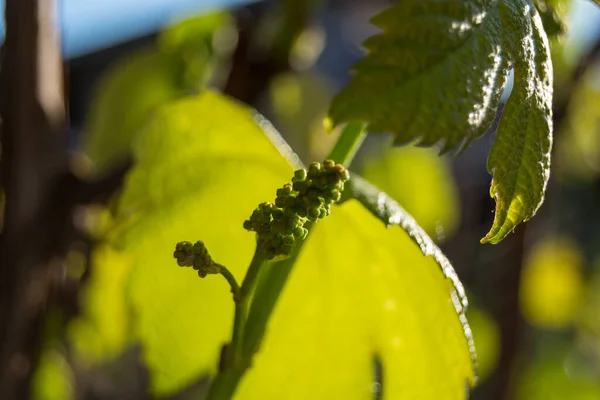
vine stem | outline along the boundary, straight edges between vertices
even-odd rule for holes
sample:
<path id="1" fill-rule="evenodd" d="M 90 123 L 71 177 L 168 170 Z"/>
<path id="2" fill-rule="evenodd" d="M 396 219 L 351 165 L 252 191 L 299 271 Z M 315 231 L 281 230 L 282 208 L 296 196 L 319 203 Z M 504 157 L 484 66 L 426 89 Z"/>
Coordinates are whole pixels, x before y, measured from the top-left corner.
<path id="1" fill-rule="evenodd" d="M 267 263 L 266 269 L 261 268 L 266 261 L 263 252 L 257 248 L 241 286 L 235 308 L 234 324 L 231 343 L 226 351 L 226 363 L 215 378 L 205 400 L 230 400 L 233 396 L 242 377 L 251 364 L 252 359 L 258 350 L 271 314 L 305 242 L 308 238 L 299 243 L 290 257 L 278 262 Z M 361 123 L 351 123 L 346 125 L 328 158 L 348 167 L 366 137 L 365 124 Z M 250 298 L 254 290 L 256 292 L 250 305 Z M 310 233 L 312 224 L 308 224 L 308 228 Z"/>
<path id="2" fill-rule="evenodd" d="M 265 260 L 263 252 L 257 247 L 241 287 L 238 292 L 238 297 L 236 302 L 232 340 L 228 352 L 229 365 L 238 368 L 242 367 L 244 363 L 242 351 L 243 347 L 244 333 L 248 312 L 250 297 L 255 286 L 261 267 Z"/>
<path id="3" fill-rule="evenodd" d="M 237 282 L 237 281 L 233 275 L 225 266 L 218 264 L 217 265 L 219 268 L 220 272 L 219 272 L 228 282 L 231 288 L 231 291 L 233 295 L 234 300 L 237 304 L 240 298 L 240 288 Z"/>
<path id="4" fill-rule="evenodd" d="M 330 153 L 328 158 L 347 167 L 349 166 L 366 137 L 367 133 L 365 129 L 366 125 L 364 123 L 354 122 L 352 123 L 348 123 L 343 129 L 338 140 Z"/>

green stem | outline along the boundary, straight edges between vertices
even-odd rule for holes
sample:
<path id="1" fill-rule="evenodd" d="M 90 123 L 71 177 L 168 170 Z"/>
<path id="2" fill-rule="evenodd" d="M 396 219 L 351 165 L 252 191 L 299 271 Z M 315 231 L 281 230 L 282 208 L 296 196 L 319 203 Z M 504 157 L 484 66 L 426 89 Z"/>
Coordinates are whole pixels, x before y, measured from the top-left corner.
<path id="1" fill-rule="evenodd" d="M 367 134 L 365 130 L 366 126 L 364 123 L 352 122 L 354 123 L 348 123 L 343 129 L 338 140 L 330 153 L 328 158 L 349 168 L 349 166 L 361 145 L 366 137 Z"/>
<path id="2" fill-rule="evenodd" d="M 212 384 L 207 396 L 207 400 L 226 400 L 231 399 L 239 382 L 249 363 L 249 358 L 243 358 L 244 337 L 250 298 L 258 277 L 261 267 L 265 263 L 264 254 L 261 250 L 257 248 L 249 267 L 241 287 L 241 289 L 232 274 L 224 267 L 221 267 L 221 272 L 231 285 L 234 294 L 235 306 L 234 322 L 231 342 L 226 350 L 224 367 L 218 374 Z"/>
<path id="3" fill-rule="evenodd" d="M 218 264 L 218 266 L 220 270 L 220 274 L 223 275 L 230 285 L 234 300 L 237 304 L 240 298 L 240 288 L 237 282 L 237 281 L 233 275 L 225 266 Z"/>
<path id="4" fill-rule="evenodd" d="M 261 249 L 257 248 L 256 250 L 241 287 L 240 295 L 243 300 L 249 297 L 254 287 L 260 271 L 260 269 L 265 260 L 264 255 Z"/>
<path id="5" fill-rule="evenodd" d="M 276 303 L 284 287 L 304 244 L 308 238 L 299 243 L 290 257 L 282 261 L 269 263 L 261 274 L 261 267 L 265 261 L 263 253 L 257 248 L 239 292 L 239 300 L 236 304 L 232 341 L 226 355 L 227 362 L 224 369 L 215 377 L 206 399 L 211 400 L 228 400 L 232 398 L 243 375 L 249 367 L 254 356 L 258 350 Z M 365 130 L 365 125 L 361 123 L 350 123 L 343 130 L 339 139 L 328 158 L 348 167 L 356 154 L 366 135 Z M 256 285 L 255 295 L 249 308 L 249 300 Z M 307 226 L 310 237 L 311 224 Z M 259 274 L 262 278 L 258 282 Z"/>
<path id="6" fill-rule="evenodd" d="M 251 360 L 259 348 L 267 325 L 276 303 L 284 287 L 292 268 L 296 261 L 303 245 L 307 241 L 310 236 L 310 227 L 308 224 L 309 233 L 308 237 L 297 245 L 292 255 L 288 258 L 278 262 L 267 263 L 261 275 L 261 278 L 257 285 L 256 293 L 250 308 L 247 321 L 245 333 L 243 353 L 243 358 Z"/>
<path id="7" fill-rule="evenodd" d="M 245 327 L 247 318 L 249 301 L 260 271 L 260 269 L 264 262 L 264 255 L 262 251 L 257 248 L 247 272 L 239 292 L 239 297 L 236 303 L 232 339 L 228 352 L 228 358 L 230 365 L 236 368 L 243 368 L 244 363 L 243 356 L 243 344 Z"/>
<path id="8" fill-rule="evenodd" d="M 219 372 L 219 373 L 212 382 L 209 390 L 207 394 L 206 400 L 228 400 L 232 398 L 244 372 L 245 372 L 246 368 L 241 369 L 232 368 Z"/>

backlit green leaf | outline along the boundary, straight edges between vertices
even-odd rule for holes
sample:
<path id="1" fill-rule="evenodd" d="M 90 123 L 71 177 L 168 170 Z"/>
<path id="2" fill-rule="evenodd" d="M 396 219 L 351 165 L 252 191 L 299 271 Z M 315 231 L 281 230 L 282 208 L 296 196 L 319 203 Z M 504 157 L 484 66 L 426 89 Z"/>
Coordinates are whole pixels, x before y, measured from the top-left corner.
<path id="1" fill-rule="evenodd" d="M 183 95 L 185 90 L 177 83 L 177 63 L 173 58 L 160 53 L 152 49 L 146 49 L 133 54 L 115 64 L 100 80 L 97 92 L 91 106 L 85 127 L 85 134 L 82 149 L 91 162 L 94 173 L 100 175 L 105 174 L 113 168 L 126 160 L 130 153 L 131 141 L 157 106 Z"/>
<path id="2" fill-rule="evenodd" d="M 539 15 L 532 2 L 525 0 L 426 0 L 400 2 L 373 18 L 373 23 L 383 31 L 363 43 L 370 53 L 355 66 L 355 76 L 333 101 L 329 115 L 336 125 L 352 121 L 366 121 L 371 132 L 393 132 L 396 145 L 415 141 L 426 146 L 443 143 L 442 153 L 460 144 L 462 148 L 485 132 L 494 120 L 500 97 L 511 68 L 515 69 L 515 86 L 503 115 L 487 168 L 494 174 L 491 193 L 497 202 L 496 217 L 493 227 L 483 241 L 497 243 L 519 223 L 532 217 L 541 203 L 549 173 L 551 138 L 552 71 L 547 40 Z"/>
<path id="3" fill-rule="evenodd" d="M 496 134 L 496 138 L 488 159 L 488 169 L 493 175 L 490 193 L 496 200 L 496 211 L 493 226 L 481 242 L 498 243 L 520 223 L 532 217 L 542 203 L 550 171 L 550 153 L 552 145 L 552 67 L 549 50 L 549 45 L 539 17 L 534 9 L 529 9 L 529 14 L 518 27 L 520 33 L 514 40 L 513 46 L 516 52 L 514 64 L 515 78 L 514 87 L 503 111 Z M 516 8 L 512 12 L 513 22 L 521 17 L 524 10 Z"/>
<path id="4" fill-rule="evenodd" d="M 240 280 L 252 256 L 255 239 L 242 228 L 242 223 L 258 203 L 273 196 L 274 190 L 291 177 L 292 169 L 278 153 L 256 121 L 251 110 L 211 92 L 206 92 L 198 97 L 188 98 L 161 109 L 146 133 L 140 138 L 135 149 L 136 165 L 126 181 L 126 187 L 120 202 L 118 219 L 124 228 L 117 232 L 118 248 L 135 259 L 128 287 L 128 300 L 135 315 L 134 336 L 144 344 L 145 359 L 152 374 L 152 389 L 158 393 L 173 392 L 201 375 L 215 372 L 221 346 L 228 340 L 233 316 L 233 303 L 225 280 L 213 277 L 201 281 L 191 270 L 176 267 L 172 255 L 174 242 L 189 239 L 203 239 L 215 260 L 226 265 Z"/>
<path id="5" fill-rule="evenodd" d="M 425 256 L 402 228 L 396 226 L 388 229 L 354 199 L 333 210 L 331 217 L 317 224 L 292 271 L 282 296 L 275 309 L 263 344 L 252 369 L 242 382 L 236 399 L 361 399 L 372 398 L 374 389 L 374 363 L 376 358 L 382 363 L 383 399 L 463 399 L 472 377 L 472 366 L 468 344 L 452 300 L 460 303 L 460 297 L 433 258 Z M 447 274 L 456 276 L 446 259 Z"/>
<path id="6" fill-rule="evenodd" d="M 130 155 L 131 142 L 157 107 L 184 96 L 203 85 L 211 71 L 212 66 L 210 60 L 214 49 L 212 43 L 213 35 L 227 21 L 226 14 L 213 14 L 185 20 L 167 28 L 159 37 L 159 45 L 141 50 L 125 57 L 110 67 L 99 81 L 84 129 L 85 133 L 82 150 L 91 161 L 93 174 L 103 175 L 126 160 Z"/>
<path id="7" fill-rule="evenodd" d="M 278 303 L 254 364 L 242 381 L 235 399 L 280 398 L 292 399 L 323 398 L 363 399 L 373 397 L 375 359 L 382 363 L 384 397 L 388 399 L 462 399 L 473 375 L 469 342 L 465 337 L 462 289 L 448 261 L 437 251 L 433 258 L 425 256 L 401 227 L 388 229 L 357 202 L 350 201 L 334 209 L 331 217 L 318 223 L 303 250 Z M 215 373 L 221 346 L 229 340 L 234 307 L 226 282 L 218 277 L 198 278 L 190 269 L 178 268 L 171 256 L 176 241 L 203 239 L 215 260 L 224 264 L 241 280 L 254 250 L 254 236 L 242 230 L 242 222 L 259 202 L 273 198 L 276 188 L 290 179 L 293 170 L 280 152 L 286 146 L 277 140 L 267 124 L 247 108 L 210 91 L 181 101 L 162 108 L 135 148 L 136 165 L 127 179 L 111 244 L 133 260 L 125 298 L 131 311 L 131 332 L 143 344 L 145 360 L 150 370 L 153 393 L 161 395 L 172 393 L 201 376 Z M 423 232 L 417 231 L 426 252 L 437 249 Z M 283 152 L 296 165 L 289 150 Z M 413 220 L 411 230 L 419 230 Z M 110 269 L 110 264 L 95 267 Z"/>

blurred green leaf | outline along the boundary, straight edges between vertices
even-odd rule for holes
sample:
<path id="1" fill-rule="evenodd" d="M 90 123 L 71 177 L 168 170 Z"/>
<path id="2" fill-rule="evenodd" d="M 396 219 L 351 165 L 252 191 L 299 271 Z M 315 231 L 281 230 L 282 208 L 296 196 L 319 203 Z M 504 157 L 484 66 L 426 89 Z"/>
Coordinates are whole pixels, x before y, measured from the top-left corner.
<path id="1" fill-rule="evenodd" d="M 565 127 L 561 134 L 561 138 L 557 151 L 557 162 L 559 176 L 564 180 L 575 178 L 579 180 L 588 181 L 595 178 L 600 172 L 600 87 L 597 82 L 600 75 L 600 67 L 593 67 L 585 76 L 571 94 L 571 100 L 568 111 Z"/>
<path id="2" fill-rule="evenodd" d="M 75 399 L 75 389 L 73 386 L 73 372 L 69 364 L 58 350 L 54 349 L 48 349 L 42 355 L 33 378 L 32 386 L 33 388 L 33 399 L 38 400 L 68 400 Z"/>
<path id="3" fill-rule="evenodd" d="M 123 58 L 109 68 L 99 81 L 84 128 L 85 132 L 82 149 L 91 162 L 93 174 L 102 175 L 126 160 L 130 153 L 131 142 L 157 107 L 201 88 L 212 71 L 213 41 L 219 27 L 226 23 L 227 19 L 225 14 L 217 14 L 188 19 L 166 29 L 159 38 L 159 48 L 153 47 L 138 51 Z"/>
<path id="4" fill-rule="evenodd" d="M 412 146 L 391 148 L 379 149 L 373 154 L 368 154 L 361 170 L 364 177 L 369 181 L 398 201 L 416 220 L 423 229 L 430 235 L 435 237 L 447 235 L 452 232 L 458 219 L 459 207 L 455 183 L 446 159 L 439 157 L 433 149 L 425 149 Z"/>
<path id="5" fill-rule="evenodd" d="M 549 37 L 561 36 L 565 34 L 567 30 L 566 23 L 566 16 L 567 0 L 534 0 L 534 3 L 541 17 L 544 29 Z"/>
<path id="6" fill-rule="evenodd" d="M 562 400 L 566 399 L 589 400 L 598 400 L 600 397 L 600 385 L 597 381 L 583 377 L 575 376 L 569 374 L 569 369 L 565 363 L 565 351 L 555 349 L 551 351 L 546 351 L 537 359 L 529 365 L 518 377 L 517 393 L 516 400 Z"/>
<path id="7" fill-rule="evenodd" d="M 535 245 L 528 256 L 521 279 L 520 296 L 521 308 L 524 316 L 531 324 L 546 328 L 561 328 L 569 325 L 574 319 L 582 304 L 584 291 L 582 271 L 583 263 L 583 256 L 573 241 L 566 238 L 554 237 L 548 237 Z"/>
<path id="8" fill-rule="evenodd" d="M 221 345 L 229 340 L 234 305 L 224 279 L 199 279 L 187 269 L 177 268 L 172 258 L 173 244 L 180 240 L 203 239 L 213 256 L 241 279 L 254 251 L 254 237 L 243 230 L 240 224 L 257 203 L 273 198 L 275 189 L 290 179 L 293 170 L 277 150 L 286 149 L 280 138 L 253 111 L 210 91 L 163 107 L 135 148 L 136 165 L 127 179 L 111 244 L 133 260 L 125 299 L 132 312 L 131 333 L 144 345 L 144 356 L 152 376 L 152 390 L 157 394 L 169 394 L 202 375 L 215 373 Z M 378 357 L 383 365 L 385 398 L 438 399 L 462 399 L 472 377 L 471 357 L 467 340 L 455 307 L 462 308 L 460 294 L 444 276 L 454 272 L 446 261 L 443 272 L 434 259 L 425 256 L 401 228 L 388 229 L 353 200 L 334 210 L 333 216 L 318 224 L 304 249 L 278 304 L 255 362 L 241 384 L 237 398 L 363 398 L 372 396 L 374 358 Z M 111 270 L 110 262 L 99 259 L 94 269 Z M 296 164 L 288 148 L 283 153 Z M 108 318 L 100 323 L 115 323 Z"/>
<path id="9" fill-rule="evenodd" d="M 269 90 L 269 98 L 273 113 L 273 121 L 293 148 L 305 160 L 324 159 L 331 148 L 335 143 L 339 135 L 328 133 L 323 123 L 333 94 L 331 83 L 321 76 L 311 72 L 303 73 L 288 73 L 277 76 L 271 83 Z"/>
<path id="10" fill-rule="evenodd" d="M 473 333 L 473 338 L 477 352 L 477 373 L 479 382 L 482 382 L 492 373 L 496 366 L 500 355 L 500 335 L 498 327 L 492 316 L 483 309 L 470 306 L 466 314 L 468 318 L 471 329 Z"/>
<path id="11" fill-rule="evenodd" d="M 600 259 L 597 259 L 594 264 L 594 270 L 587 283 L 585 290 L 585 297 L 583 306 L 576 325 L 580 336 L 591 345 L 593 351 L 589 352 L 595 360 L 595 364 L 600 367 L 600 318 L 597 317 L 600 315 Z"/>
<path id="12" fill-rule="evenodd" d="M 95 248 L 91 263 L 94 267 L 92 278 L 84 288 L 80 300 L 83 310 L 83 315 L 75 319 L 68 327 L 68 334 L 72 345 L 83 364 L 89 365 L 112 359 L 120 354 L 131 339 L 130 332 L 130 316 L 124 296 L 126 285 L 130 275 L 133 264 L 132 258 L 106 245 L 101 245 Z"/>
<path id="13" fill-rule="evenodd" d="M 92 163 L 93 173 L 101 176 L 120 163 L 124 162 L 129 155 L 131 142 L 157 106 L 184 95 L 186 89 L 180 85 L 178 74 L 179 67 L 177 59 L 151 49 L 147 49 L 130 55 L 113 66 L 101 79 L 86 122 L 83 150 Z"/>
<path id="14" fill-rule="evenodd" d="M 492 123 L 510 68 L 515 70 L 515 85 L 501 118 L 495 142 L 488 161 L 488 169 L 493 175 L 491 194 L 497 202 L 494 224 L 482 242 L 498 243 L 519 223 L 532 217 L 541 204 L 549 175 L 551 136 L 552 69 L 547 38 L 539 14 L 527 0 L 470 1 L 442 1 L 426 0 L 417 2 L 399 2 L 373 18 L 373 23 L 383 32 L 368 39 L 364 44 L 370 53 L 356 65 L 354 78 L 333 100 L 329 114 L 335 125 L 352 121 L 365 121 L 372 132 L 393 132 L 396 145 L 418 140 L 420 145 L 430 146 L 443 141 L 443 153 L 461 143 L 463 148 L 472 140 L 482 135 Z"/>

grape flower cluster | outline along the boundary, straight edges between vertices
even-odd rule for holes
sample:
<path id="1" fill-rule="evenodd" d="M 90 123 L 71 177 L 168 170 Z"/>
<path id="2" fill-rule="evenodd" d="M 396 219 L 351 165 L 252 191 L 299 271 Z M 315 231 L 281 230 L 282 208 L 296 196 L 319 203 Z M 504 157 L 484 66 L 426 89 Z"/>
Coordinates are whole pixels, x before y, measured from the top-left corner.
<path id="1" fill-rule="evenodd" d="M 221 272 L 222 266 L 214 262 L 204 244 L 201 240 L 193 244 L 187 241 L 183 241 L 176 244 L 176 247 L 173 255 L 176 259 L 179 266 L 185 267 L 192 266 L 194 270 L 198 271 L 198 275 L 203 278 L 209 274 L 217 274 Z"/>
<path id="2" fill-rule="evenodd" d="M 257 233 L 257 245 L 264 250 L 264 257 L 269 260 L 286 257 L 292 254 L 295 244 L 306 238 L 308 231 L 305 226 L 309 222 L 315 222 L 329 215 L 331 204 L 339 201 L 344 188 L 344 184 L 349 178 L 349 172 L 342 164 L 336 164 L 331 160 L 326 160 L 322 164 L 317 162 L 310 164 L 308 170 L 302 169 L 295 171 L 291 184 L 286 184 L 276 192 L 276 198 L 274 203 L 265 202 L 260 204 L 253 212 L 249 219 L 244 222 L 244 229 Z"/>

